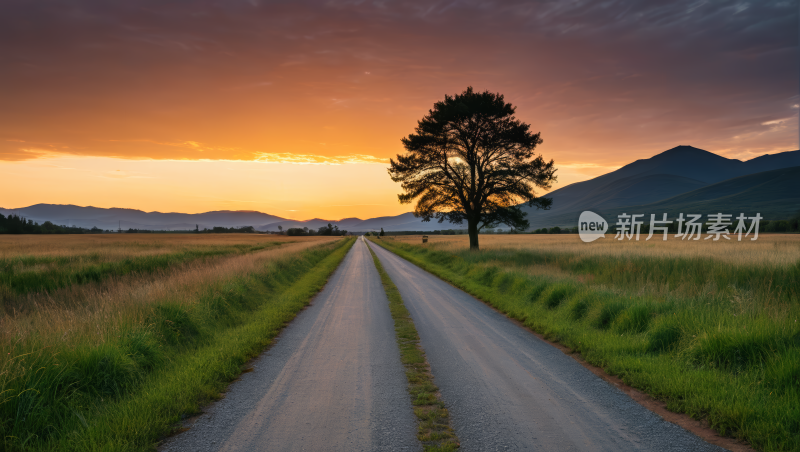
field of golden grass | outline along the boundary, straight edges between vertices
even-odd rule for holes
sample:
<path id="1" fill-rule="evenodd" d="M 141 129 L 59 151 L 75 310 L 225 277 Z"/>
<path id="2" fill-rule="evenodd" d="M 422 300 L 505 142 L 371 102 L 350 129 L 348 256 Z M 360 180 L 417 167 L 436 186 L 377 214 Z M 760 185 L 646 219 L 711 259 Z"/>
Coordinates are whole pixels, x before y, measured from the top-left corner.
<path id="1" fill-rule="evenodd" d="M 94 234 L 72 235 L 10 235 L 0 235 L 0 258 L 12 258 L 24 256 L 70 257 L 85 254 L 99 253 L 111 259 L 170 253 L 186 248 L 217 246 L 256 245 L 268 242 L 284 243 L 289 242 L 315 242 L 328 240 L 332 237 L 317 236 L 305 237 L 293 237 L 268 234 Z"/>
<path id="2" fill-rule="evenodd" d="M 732 264 L 752 265 L 756 264 L 777 265 L 792 265 L 800 260 L 800 234 L 760 234 L 757 240 L 744 239 L 740 242 L 734 238 L 729 241 L 722 239 L 716 242 L 712 240 L 687 241 L 671 237 L 666 242 L 655 236 L 650 241 L 645 241 L 646 235 L 642 235 L 639 241 L 631 240 L 616 241 L 613 234 L 606 234 L 606 238 L 589 243 L 583 243 L 576 234 L 514 234 L 480 235 L 480 247 L 487 250 L 500 249 L 532 250 L 548 252 L 571 253 L 587 256 L 677 258 L 709 258 Z M 467 235 L 430 235 L 426 245 L 444 251 L 454 251 L 469 248 L 469 240 Z M 388 239 L 415 245 L 422 245 L 422 236 L 390 236 Z"/>
<path id="3" fill-rule="evenodd" d="M 21 296 L 46 293 L 51 297 L 55 291 L 91 283 L 100 283 L 124 277 L 128 278 L 175 268 L 194 262 L 205 262 L 226 256 L 247 254 L 292 243 L 322 243 L 328 241 L 329 237 L 302 237 L 292 238 L 274 235 L 234 234 L 112 234 L 106 235 L 20 235 L 0 236 L 0 303 L 5 311 L 16 309 L 24 310 L 31 304 L 18 302 Z"/>
<path id="4" fill-rule="evenodd" d="M 183 265 L 161 269 L 152 274 L 133 274 L 123 277 L 109 278 L 99 283 L 69 286 L 49 293 L 31 293 L 20 296 L 16 304 L 27 307 L 20 316 L 13 313 L 0 314 L 0 344 L 24 342 L 35 334 L 37 342 L 45 344 L 55 341 L 64 341 L 71 336 L 93 336 L 93 342 L 103 342 L 109 336 L 116 336 L 120 325 L 132 321 L 140 323 L 149 312 L 150 305 L 166 300 L 184 305 L 191 305 L 206 286 L 239 275 L 248 274 L 273 262 L 300 252 L 310 247 L 338 240 L 338 237 L 301 237 L 290 240 L 282 236 L 265 236 L 280 245 L 241 255 L 223 256 L 212 259 L 191 261 Z M 143 249 L 165 253 L 177 251 L 180 247 L 211 245 L 260 244 L 265 241 L 251 239 L 252 234 L 241 234 L 236 237 L 218 237 L 209 234 L 209 238 L 177 236 L 175 240 L 170 240 L 172 235 L 156 236 L 149 240 L 140 237 L 136 240 L 125 237 L 106 241 L 85 240 L 79 235 L 75 241 L 65 240 L 58 244 L 48 241 L 54 254 L 63 255 L 71 250 L 93 252 L 104 250 L 106 256 L 120 255 L 124 257 L 140 256 L 139 252 Z M 37 240 L 26 240 L 18 249 L 35 246 Z"/>
<path id="5" fill-rule="evenodd" d="M 34 292 L 7 296 L 6 304 L 20 307 L 0 313 L 0 350 L 33 341 L 42 346 L 77 340 L 81 342 L 103 343 L 109 337 L 118 337 L 121 325 L 143 322 L 152 305 L 166 300 L 187 306 L 195 302 L 208 285 L 253 272 L 265 266 L 314 246 L 338 240 L 338 237 L 290 237 L 275 235 L 234 234 L 116 234 L 110 235 L 18 236 L 0 236 L 0 258 L 7 261 L 24 260 L 33 256 L 40 259 L 59 258 L 67 260 L 66 268 L 83 267 L 84 261 L 80 256 L 101 256 L 100 262 L 109 262 L 160 255 L 170 255 L 193 250 L 213 248 L 218 251 L 245 246 L 243 253 L 214 255 L 210 258 L 183 261 L 147 272 L 105 277 L 102 281 L 72 285 L 48 292 Z M 36 274 L 48 265 L 23 267 L 29 273 Z M 3 353 L 0 357 L 0 369 L 7 355 Z"/>

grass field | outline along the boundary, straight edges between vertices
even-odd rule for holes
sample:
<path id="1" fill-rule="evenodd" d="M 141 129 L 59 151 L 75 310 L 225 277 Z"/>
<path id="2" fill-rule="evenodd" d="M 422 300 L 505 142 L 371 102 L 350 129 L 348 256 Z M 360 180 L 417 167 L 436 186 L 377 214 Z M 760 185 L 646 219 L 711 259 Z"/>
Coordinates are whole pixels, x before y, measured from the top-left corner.
<path id="1" fill-rule="evenodd" d="M 469 252 L 467 236 L 432 236 L 425 246 L 416 235 L 374 241 L 475 295 L 538 332 L 581 353 L 586 360 L 620 377 L 627 383 L 667 402 L 668 408 L 704 420 L 721 433 L 743 439 L 762 451 L 800 450 L 800 236 L 768 234 L 753 242 L 614 241 L 609 238 L 585 245 L 576 235 L 481 235 L 481 252 Z"/>
<path id="2" fill-rule="evenodd" d="M 32 235 L 0 235 L 0 301 L 5 311 L 24 310 L 36 305 L 23 296 L 29 294 L 51 294 L 57 290 L 132 276 L 138 278 L 194 262 L 203 262 L 219 257 L 251 253 L 298 240 L 281 236 L 244 234 L 207 235 L 183 234 L 115 234 L 111 235 L 40 236 Z"/>
<path id="3" fill-rule="evenodd" d="M 353 240 L 326 237 L 294 238 L 240 234 L 204 236 L 168 234 L 141 236 L 84 236 L 3 238 L 0 247 L 8 274 L 26 273 L 46 283 L 50 277 L 62 282 L 48 290 L 18 290 L 12 277 L 0 281 L 6 304 L 15 307 L 0 314 L 0 450 L 149 450 L 183 415 L 197 412 L 199 405 L 215 397 L 225 384 L 241 372 L 241 365 L 264 348 L 279 331 L 318 291 L 344 256 Z M 80 280 L 67 278 L 99 263 L 107 268 L 120 269 L 123 262 L 154 262 L 129 271 L 96 272 L 97 279 Z"/>

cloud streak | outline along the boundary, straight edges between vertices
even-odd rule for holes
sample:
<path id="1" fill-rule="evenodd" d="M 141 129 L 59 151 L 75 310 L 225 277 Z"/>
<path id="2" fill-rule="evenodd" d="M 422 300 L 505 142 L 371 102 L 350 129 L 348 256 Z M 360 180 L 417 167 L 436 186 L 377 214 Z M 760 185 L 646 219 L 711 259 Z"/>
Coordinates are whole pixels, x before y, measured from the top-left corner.
<path id="1" fill-rule="evenodd" d="M 690 144 L 737 158 L 797 148 L 797 7 L 790 1 L 731 2 L 610 0 L 329 2 L 161 1 L 115 2 L 80 0 L 70 2 L 9 0 L 0 5 L 0 160 L 42 159 L 58 154 L 146 159 L 189 159 L 248 160 L 335 164 L 382 161 L 403 150 L 399 142 L 437 100 L 470 86 L 501 92 L 518 107 L 518 116 L 543 133 L 543 154 L 561 161 L 612 166 L 647 157 L 678 144 Z"/>

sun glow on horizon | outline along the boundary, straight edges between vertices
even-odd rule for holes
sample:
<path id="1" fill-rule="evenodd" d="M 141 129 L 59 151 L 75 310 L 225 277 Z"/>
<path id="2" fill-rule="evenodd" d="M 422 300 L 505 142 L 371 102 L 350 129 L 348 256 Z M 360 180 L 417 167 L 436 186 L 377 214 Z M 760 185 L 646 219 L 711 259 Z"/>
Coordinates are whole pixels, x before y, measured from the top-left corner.
<path id="1" fill-rule="evenodd" d="M 386 176 L 386 163 L 331 163 L 309 164 L 244 161 L 134 160 L 91 157 L 59 157 L 15 162 L 0 162 L 0 171 L 5 175 L 0 181 L 0 192 L 14 196 L 3 196 L 0 208 L 20 208 L 39 203 L 68 204 L 109 208 L 114 207 L 164 212 L 198 213 L 216 210 L 254 210 L 290 219 L 304 220 L 317 217 L 335 219 L 357 216 L 365 218 L 403 213 L 409 210 L 408 206 L 400 206 L 396 197 L 399 187 Z"/>
<path id="2" fill-rule="evenodd" d="M 727 157 L 745 160 L 761 155 L 798 149 L 798 124 L 796 8 L 786 2 L 766 3 L 739 11 L 711 2 L 687 10 L 685 2 L 613 3 L 597 10 L 579 3 L 545 2 L 533 8 L 465 2 L 432 5 L 424 12 L 401 2 L 195 2 L 175 4 L 145 0 L 134 2 L 4 2 L 0 7 L 0 57 L 4 63 L 0 76 L 0 205 L 20 207 L 40 203 L 112 206 L 188 213 L 224 209 L 250 209 L 293 218 L 394 216 L 414 209 L 396 201 L 401 188 L 386 175 L 387 160 L 404 151 L 402 141 L 437 102 L 468 87 L 500 93 L 517 109 L 515 115 L 545 140 L 535 151 L 558 168 L 555 189 L 600 175 L 684 143 Z M 750 31 L 744 39 L 738 31 L 746 27 Z"/>
<path id="3" fill-rule="evenodd" d="M 294 220 L 321 218 L 334 220 L 357 217 L 362 219 L 403 214 L 413 210 L 413 205 L 402 205 L 396 199 L 402 188 L 388 177 L 386 160 L 371 156 L 348 156 L 333 158 L 323 156 L 301 155 L 284 159 L 242 160 L 121 159 L 117 158 L 54 155 L 43 158 L 20 161 L 0 161 L 0 190 L 4 195 L 0 201 L 1 208 L 21 208 L 40 203 L 81 205 L 108 208 L 129 208 L 146 211 L 196 213 L 218 210 L 258 211 Z M 617 167 L 592 164 L 564 164 L 559 167 L 559 181 L 549 190 L 535 189 L 538 195 L 615 170 Z"/>

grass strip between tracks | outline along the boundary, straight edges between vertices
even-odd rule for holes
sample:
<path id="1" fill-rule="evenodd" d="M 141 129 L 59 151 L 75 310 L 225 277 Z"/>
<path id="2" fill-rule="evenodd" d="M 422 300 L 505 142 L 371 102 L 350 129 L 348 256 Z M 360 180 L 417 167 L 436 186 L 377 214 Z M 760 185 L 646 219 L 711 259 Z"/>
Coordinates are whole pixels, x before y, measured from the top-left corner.
<path id="1" fill-rule="evenodd" d="M 389 302 L 391 314 L 394 320 L 396 336 L 408 382 L 408 390 L 418 422 L 418 438 L 422 443 L 425 451 L 454 451 L 460 446 L 450 422 L 449 414 L 439 395 L 439 390 L 433 382 L 433 377 L 412 318 L 404 304 L 399 291 L 382 266 L 376 254 L 370 249 L 374 262 L 379 273 Z"/>
<path id="2" fill-rule="evenodd" d="M 719 433 L 746 441 L 756 449 L 769 452 L 800 451 L 800 336 L 793 318 L 775 320 L 762 313 L 730 312 L 707 305 L 703 298 L 659 298 L 646 294 L 628 293 L 613 286 L 597 287 L 566 279 L 500 267 L 506 255 L 517 251 L 448 252 L 430 247 L 380 240 L 375 243 L 460 288 L 549 339 L 567 346 L 591 364 L 601 367 L 608 373 L 666 403 L 666 409 L 702 420 Z"/>
<path id="3" fill-rule="evenodd" d="M 242 365 L 262 352 L 323 286 L 346 255 L 355 240 L 348 239 L 296 253 L 252 274 L 246 274 L 228 281 L 212 284 L 208 294 L 189 307 L 166 303 L 153 310 L 156 314 L 146 326 L 133 328 L 127 337 L 95 347 L 41 356 L 52 361 L 36 364 L 41 368 L 27 382 L 42 388 L 4 393 L 0 403 L 4 415 L 0 420 L 3 433 L 0 450 L 125 451 L 153 450 L 161 437 L 174 431 L 176 423 L 185 416 L 198 413 L 202 405 L 218 398 L 229 382 L 242 373 Z M 22 419 L 12 413 L 27 413 Z"/>

